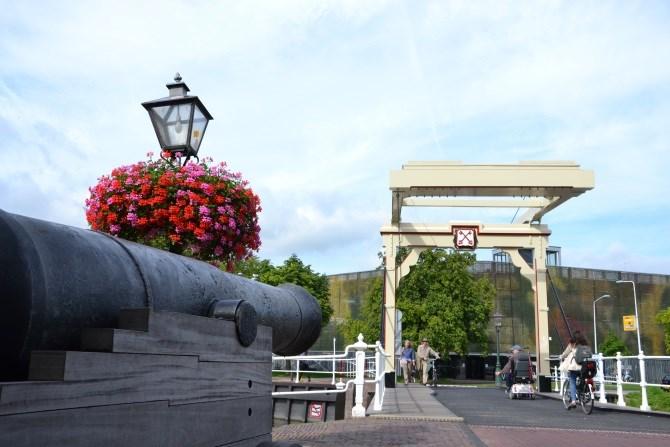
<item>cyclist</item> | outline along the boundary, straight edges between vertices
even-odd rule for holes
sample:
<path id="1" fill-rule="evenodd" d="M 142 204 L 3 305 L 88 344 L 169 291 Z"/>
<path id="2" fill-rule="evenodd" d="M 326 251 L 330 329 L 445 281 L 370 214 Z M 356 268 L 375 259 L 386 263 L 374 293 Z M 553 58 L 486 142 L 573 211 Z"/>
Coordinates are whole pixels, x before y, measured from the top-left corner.
<path id="1" fill-rule="evenodd" d="M 559 368 L 560 371 L 567 376 L 568 372 L 568 368 L 570 361 L 569 356 L 572 351 L 576 348 L 576 341 L 574 336 L 571 336 L 567 346 L 563 352 L 559 357 L 559 359 L 561 362 Z M 561 382 L 561 394 L 563 391 L 564 387 L 566 384 L 567 379 Z"/>
<path id="2" fill-rule="evenodd" d="M 575 346 L 568 354 L 566 359 L 569 383 L 570 388 L 569 389 L 571 402 L 568 409 L 575 408 L 576 406 L 577 393 L 576 386 L 576 381 L 580 374 L 582 368 L 581 364 L 577 364 L 576 357 L 577 351 L 581 349 L 588 348 L 588 343 L 584 335 L 579 332 L 575 332 L 574 336 L 575 340 Z"/>

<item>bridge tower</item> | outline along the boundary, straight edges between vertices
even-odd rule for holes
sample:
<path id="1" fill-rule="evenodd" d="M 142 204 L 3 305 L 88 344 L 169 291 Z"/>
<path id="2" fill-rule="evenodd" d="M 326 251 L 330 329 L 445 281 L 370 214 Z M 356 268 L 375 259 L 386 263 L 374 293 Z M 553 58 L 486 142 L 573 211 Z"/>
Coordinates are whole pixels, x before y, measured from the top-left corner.
<path id="1" fill-rule="evenodd" d="M 390 172 L 390 188 L 392 196 L 391 222 L 381 228 L 385 265 L 383 297 L 384 346 L 388 354 L 394 354 L 396 327 L 396 291 L 400 280 L 417 261 L 422 250 L 434 248 L 453 248 L 459 250 L 473 250 L 479 248 L 491 248 L 505 251 L 523 276 L 529 280 L 534 291 L 535 347 L 539 374 L 549 374 L 549 336 L 548 321 L 546 252 L 551 232 L 547 225 L 541 223 L 543 216 L 568 200 L 594 188 L 594 174 L 573 162 L 544 161 L 513 164 L 464 164 L 460 162 L 414 161 Z M 511 223 L 484 223 L 477 221 L 453 221 L 433 224 L 402 222 L 403 207 L 508 208 L 527 210 Z M 408 254 L 400 265 L 396 265 L 396 255 L 401 247 L 409 249 Z M 387 358 L 386 371 L 394 371 L 393 355 Z"/>

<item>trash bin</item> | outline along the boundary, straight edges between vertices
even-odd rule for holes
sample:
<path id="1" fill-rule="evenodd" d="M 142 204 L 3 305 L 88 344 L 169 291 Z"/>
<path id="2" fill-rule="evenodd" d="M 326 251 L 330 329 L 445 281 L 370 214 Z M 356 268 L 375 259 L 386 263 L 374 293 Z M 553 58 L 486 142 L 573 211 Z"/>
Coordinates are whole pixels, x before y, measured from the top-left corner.
<path id="1" fill-rule="evenodd" d="M 394 371 L 392 372 L 386 372 L 385 375 L 385 387 L 390 388 L 395 388 L 396 382 L 396 375 Z"/>
<path id="2" fill-rule="evenodd" d="M 552 392 L 551 385 L 552 381 L 552 377 L 550 376 L 540 375 L 538 379 L 538 384 L 539 392 Z"/>

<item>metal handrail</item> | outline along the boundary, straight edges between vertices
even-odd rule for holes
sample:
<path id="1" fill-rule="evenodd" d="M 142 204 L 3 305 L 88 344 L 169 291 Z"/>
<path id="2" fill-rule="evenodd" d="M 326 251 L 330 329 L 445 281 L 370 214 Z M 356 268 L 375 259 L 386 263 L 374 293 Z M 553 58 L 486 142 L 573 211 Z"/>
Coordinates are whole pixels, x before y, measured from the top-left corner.
<path id="1" fill-rule="evenodd" d="M 623 394 L 623 384 L 638 385 L 641 389 L 641 402 L 640 409 L 645 412 L 650 410 L 647 394 L 647 387 L 668 387 L 663 383 L 647 382 L 647 373 L 645 361 L 650 360 L 666 360 L 670 363 L 670 356 L 646 356 L 642 350 L 638 355 L 627 356 L 623 356 L 618 352 L 616 356 L 604 356 L 601 354 L 595 354 L 591 357 L 598 362 L 598 372 L 594 380 L 599 383 L 599 403 L 607 403 L 605 395 L 605 384 L 617 384 L 617 405 L 622 407 L 626 406 L 625 400 Z M 624 381 L 622 360 L 634 360 L 638 359 L 638 368 L 640 377 L 639 381 Z M 604 364 L 607 360 L 612 361 L 616 361 L 616 375 L 605 375 Z M 561 371 L 559 375 L 558 367 L 554 367 L 554 372 L 553 377 L 554 381 L 562 384 L 566 378 L 565 374 Z"/>
<path id="2" fill-rule="evenodd" d="M 279 360 L 297 360 L 297 366 L 296 371 L 299 375 L 299 362 L 310 360 L 331 360 L 348 358 L 349 352 L 355 352 L 355 378 L 344 383 L 340 381 L 337 385 L 337 389 L 322 390 L 286 391 L 273 392 L 272 396 L 323 394 L 342 393 L 346 392 L 353 383 L 356 387 L 355 405 L 352 410 L 352 417 L 365 417 L 365 409 L 363 405 L 363 388 L 365 383 L 375 383 L 374 410 L 381 410 L 385 393 L 384 374 L 384 358 L 388 357 L 379 341 L 372 345 L 365 344 L 363 335 L 359 334 L 357 342 L 346 347 L 343 353 L 339 354 L 313 355 L 273 357 L 272 361 Z M 374 380 L 365 380 L 365 373 L 372 370 L 365 368 L 366 360 L 370 359 L 364 355 L 367 349 L 375 349 Z"/>

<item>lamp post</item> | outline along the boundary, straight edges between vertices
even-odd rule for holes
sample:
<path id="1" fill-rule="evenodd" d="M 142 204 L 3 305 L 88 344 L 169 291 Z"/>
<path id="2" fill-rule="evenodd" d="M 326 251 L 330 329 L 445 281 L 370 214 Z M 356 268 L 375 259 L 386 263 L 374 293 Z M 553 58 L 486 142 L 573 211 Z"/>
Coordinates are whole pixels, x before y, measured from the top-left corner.
<path id="1" fill-rule="evenodd" d="M 594 339 L 594 348 L 596 353 L 598 353 L 597 335 L 596 320 L 596 303 L 600 300 L 605 298 L 609 298 L 612 297 L 608 294 L 605 294 L 594 300 L 593 301 L 593 317 Z"/>
<path id="2" fill-rule="evenodd" d="M 637 303 L 636 293 L 636 289 L 634 281 L 630 280 L 619 280 L 615 282 L 618 284 L 627 283 L 631 283 L 633 288 L 634 302 L 635 315 L 636 323 L 636 328 L 638 348 L 638 354 L 642 351 L 641 347 L 640 330 Z"/>
<path id="3" fill-rule="evenodd" d="M 500 331 L 502 324 L 503 314 L 496 312 L 493 316 L 496 332 L 496 352 L 495 383 L 497 387 L 502 387 L 502 379 L 499 373 L 501 371 L 500 356 Z"/>
<path id="4" fill-rule="evenodd" d="M 190 90 L 182 80 L 181 76 L 177 72 L 173 83 L 165 84 L 169 92 L 168 97 L 141 103 L 148 112 L 162 151 L 169 152 L 172 159 L 176 158 L 178 153 L 185 157 L 184 165 L 192 157 L 196 157 L 208 123 L 213 118 L 197 96 L 188 96 Z"/>

